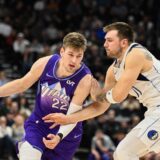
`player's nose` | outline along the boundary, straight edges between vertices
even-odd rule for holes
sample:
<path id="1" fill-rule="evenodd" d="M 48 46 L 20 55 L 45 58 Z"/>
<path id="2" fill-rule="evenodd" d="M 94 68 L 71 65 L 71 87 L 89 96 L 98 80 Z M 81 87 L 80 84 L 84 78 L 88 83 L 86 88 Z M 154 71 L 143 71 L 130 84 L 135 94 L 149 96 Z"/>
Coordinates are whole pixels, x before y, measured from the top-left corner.
<path id="1" fill-rule="evenodd" d="M 76 57 L 72 57 L 71 61 L 73 61 L 71 62 L 75 64 L 77 62 L 77 58 Z"/>

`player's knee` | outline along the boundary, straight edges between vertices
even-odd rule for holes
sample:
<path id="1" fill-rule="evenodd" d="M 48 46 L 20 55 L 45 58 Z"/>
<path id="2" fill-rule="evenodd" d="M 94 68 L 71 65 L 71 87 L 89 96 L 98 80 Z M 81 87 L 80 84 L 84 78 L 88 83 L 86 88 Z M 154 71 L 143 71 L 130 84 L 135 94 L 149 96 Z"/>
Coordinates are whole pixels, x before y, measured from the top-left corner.
<path id="1" fill-rule="evenodd" d="M 42 153 L 37 149 L 33 148 L 28 142 L 24 142 L 24 145 L 23 143 L 19 150 L 19 160 L 41 160 Z"/>

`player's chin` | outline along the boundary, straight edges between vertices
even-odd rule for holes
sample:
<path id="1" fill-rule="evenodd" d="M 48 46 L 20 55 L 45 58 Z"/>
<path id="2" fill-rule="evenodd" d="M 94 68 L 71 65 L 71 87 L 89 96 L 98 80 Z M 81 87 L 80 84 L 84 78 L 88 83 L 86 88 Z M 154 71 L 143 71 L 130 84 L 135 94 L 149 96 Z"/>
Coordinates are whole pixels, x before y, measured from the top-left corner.
<path id="1" fill-rule="evenodd" d="M 115 58 L 115 56 L 113 54 L 109 53 L 107 53 L 107 56 L 110 58 Z"/>
<path id="2" fill-rule="evenodd" d="M 48 149 L 54 149 L 55 147 L 55 145 L 50 145 L 46 146 Z"/>
<path id="3" fill-rule="evenodd" d="M 55 148 L 53 147 L 47 147 L 48 149 L 53 150 Z"/>
<path id="4" fill-rule="evenodd" d="M 77 70 L 74 68 L 69 68 L 68 71 L 68 72 L 72 74 Z"/>
<path id="5" fill-rule="evenodd" d="M 109 58 L 111 56 L 109 51 L 106 50 L 106 53 Z"/>

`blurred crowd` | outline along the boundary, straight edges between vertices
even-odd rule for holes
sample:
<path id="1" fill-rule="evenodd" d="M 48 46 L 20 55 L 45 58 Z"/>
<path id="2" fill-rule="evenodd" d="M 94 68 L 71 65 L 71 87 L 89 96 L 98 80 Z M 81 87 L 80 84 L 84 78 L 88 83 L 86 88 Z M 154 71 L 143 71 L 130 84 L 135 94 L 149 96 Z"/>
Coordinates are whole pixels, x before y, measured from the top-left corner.
<path id="1" fill-rule="evenodd" d="M 11 1 L 0 0 L 0 52 L 4 58 L 4 62 L 10 64 L 12 70 L 22 76 L 29 70 L 34 61 L 41 57 L 49 55 L 59 51 L 63 38 L 66 33 L 76 31 L 85 35 L 88 41 L 88 46 L 84 60 L 100 83 L 103 86 L 106 71 L 108 67 L 114 60 L 107 58 L 103 45 L 104 39 L 103 27 L 108 24 L 117 21 L 123 21 L 128 23 L 134 28 L 135 32 L 136 41 L 147 47 L 157 58 L 159 58 L 160 46 L 160 9 L 159 11 L 160 1 L 152 0 L 140 0 L 135 2 L 134 0 L 44 0 L 9 0 Z M 123 103 L 114 105 L 104 114 L 96 118 L 84 122 L 84 134 L 80 148 L 85 148 L 88 152 L 87 153 L 88 160 L 111 160 L 113 151 L 117 145 L 130 129 L 134 127 L 143 117 L 145 110 L 134 98 L 128 97 Z M 15 146 L 17 140 L 21 139 L 24 133 L 23 124 L 26 118 L 31 114 L 33 107 L 34 106 L 28 103 L 28 99 L 24 93 L 0 99 L 0 159 L 5 160 L 17 160 Z M 0 86 L 12 80 L 6 73 L 2 64 L 0 64 Z M 160 159 L 160 155 L 158 154 L 151 153 L 142 158 L 142 160 L 156 160 Z M 89 97 L 86 103 L 90 103 Z"/>

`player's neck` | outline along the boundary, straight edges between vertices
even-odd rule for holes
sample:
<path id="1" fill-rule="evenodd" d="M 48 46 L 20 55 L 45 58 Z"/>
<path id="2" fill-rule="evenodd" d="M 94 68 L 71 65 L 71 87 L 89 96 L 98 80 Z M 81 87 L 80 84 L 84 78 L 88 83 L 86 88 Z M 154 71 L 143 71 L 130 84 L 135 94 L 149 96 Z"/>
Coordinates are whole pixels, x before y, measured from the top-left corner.
<path id="1" fill-rule="evenodd" d="M 117 60 L 121 62 L 123 60 L 123 56 L 124 57 L 127 50 L 129 46 L 128 46 L 125 48 L 121 49 L 119 56 L 117 59 Z"/>

